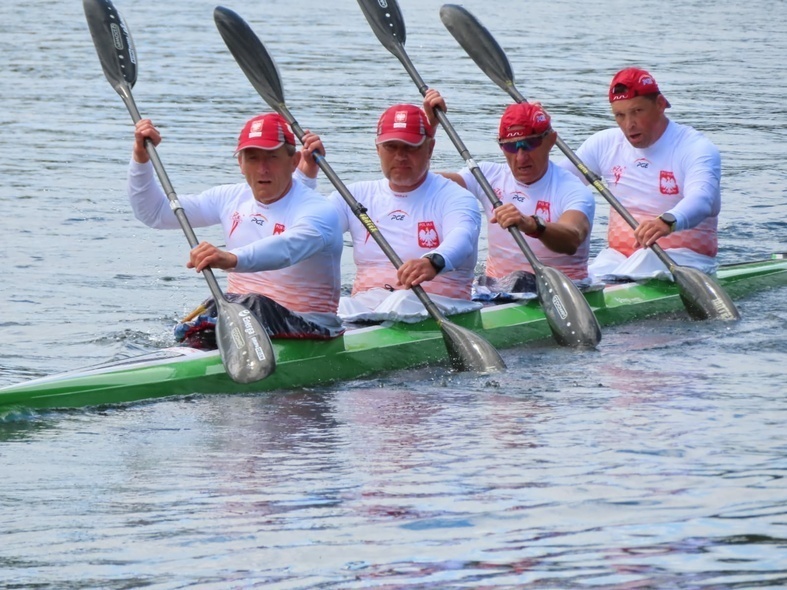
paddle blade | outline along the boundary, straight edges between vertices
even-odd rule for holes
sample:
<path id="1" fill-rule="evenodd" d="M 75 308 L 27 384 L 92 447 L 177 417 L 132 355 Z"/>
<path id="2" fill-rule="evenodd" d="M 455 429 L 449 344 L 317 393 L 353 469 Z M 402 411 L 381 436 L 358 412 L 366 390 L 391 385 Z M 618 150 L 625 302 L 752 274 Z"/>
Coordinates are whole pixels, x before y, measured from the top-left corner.
<path id="1" fill-rule="evenodd" d="M 218 306 L 216 332 L 218 345 L 226 372 L 232 380 L 241 383 L 249 383 L 261 380 L 270 375 L 275 369 L 275 356 L 269 336 L 259 321 L 250 310 L 238 303 L 230 302 L 224 299 L 216 299 Z"/>
<path id="2" fill-rule="evenodd" d="M 561 345 L 566 346 L 589 348 L 595 347 L 601 341 L 601 331 L 600 326 L 587 301 L 574 283 L 560 271 L 554 268 L 543 266 L 536 273 L 536 283 L 539 300 L 555 340 Z"/>
<path id="3" fill-rule="evenodd" d="M 225 43 L 233 56 L 252 85 L 267 103 L 278 112 L 284 102 L 284 94 L 277 66 L 262 43 L 246 22 L 236 12 L 220 6 L 214 9 L 214 21 Z"/>
<path id="4" fill-rule="evenodd" d="M 706 320 L 711 319 L 727 321 L 740 320 L 740 314 L 732 300 L 724 289 L 710 277 L 697 269 L 683 266 L 674 266 L 671 271 L 680 290 L 680 295 L 689 314 L 692 318 L 699 320 Z"/>
<path id="5" fill-rule="evenodd" d="M 358 0 L 359 6 L 381 44 L 393 54 L 397 56 L 406 40 L 406 32 L 403 18 L 396 0 Z"/>
<path id="6" fill-rule="evenodd" d="M 124 86 L 133 87 L 137 78 L 137 66 L 136 55 L 131 34 L 122 17 L 110 0 L 83 0 L 83 7 L 89 28 L 102 68 L 107 79 L 116 91 L 121 94 Z"/>
<path id="7" fill-rule="evenodd" d="M 480 336 L 447 320 L 442 320 L 441 329 L 451 363 L 456 371 L 469 371 L 481 373 L 499 372 L 506 369 L 506 365 L 498 352 L 490 343 Z"/>
<path id="8" fill-rule="evenodd" d="M 461 6 L 450 4 L 441 6 L 440 17 L 444 25 L 460 45 L 486 75 L 499 86 L 505 90 L 513 85 L 514 75 L 509 62 L 503 50 L 491 34 L 471 13 Z"/>

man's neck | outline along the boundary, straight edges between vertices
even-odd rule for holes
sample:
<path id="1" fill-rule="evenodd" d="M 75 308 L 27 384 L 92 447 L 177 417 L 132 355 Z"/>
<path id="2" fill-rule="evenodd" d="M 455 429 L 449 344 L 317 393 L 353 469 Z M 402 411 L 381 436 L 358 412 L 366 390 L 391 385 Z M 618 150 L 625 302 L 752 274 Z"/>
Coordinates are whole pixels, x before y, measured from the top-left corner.
<path id="1" fill-rule="evenodd" d="M 412 192 L 424 184 L 428 176 L 428 170 L 421 179 L 415 184 L 410 186 L 396 185 L 389 178 L 389 187 L 393 192 L 402 193 Z"/>
<path id="2" fill-rule="evenodd" d="M 657 129 L 657 136 L 653 142 L 650 147 L 658 142 L 663 136 L 667 129 L 669 125 L 669 120 L 665 115 L 659 122 Z"/>

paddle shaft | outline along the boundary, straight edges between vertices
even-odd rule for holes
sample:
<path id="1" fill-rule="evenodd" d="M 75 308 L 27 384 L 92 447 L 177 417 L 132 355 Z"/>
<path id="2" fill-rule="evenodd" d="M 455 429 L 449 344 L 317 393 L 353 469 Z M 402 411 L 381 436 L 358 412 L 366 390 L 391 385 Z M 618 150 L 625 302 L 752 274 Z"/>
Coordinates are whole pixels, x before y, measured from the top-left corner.
<path id="1" fill-rule="evenodd" d="M 490 184 L 444 112 L 437 107 L 434 111 L 437 118 L 473 175 L 492 204 L 493 209 L 503 204 L 497 196 Z M 543 266 L 530 247 L 518 227 L 512 225 L 508 229 L 515 241 L 522 251 L 534 271 L 538 272 Z M 403 48 L 396 52 L 396 55 L 403 65 L 405 69 L 417 86 L 420 93 L 424 96 L 429 88 L 425 83 L 406 53 Z"/>
<path id="2" fill-rule="evenodd" d="M 170 203 L 171 208 L 179 223 L 186 237 L 191 248 L 197 247 L 199 241 L 179 201 L 161 160 L 152 141 L 148 138 L 145 143 L 147 153 Z M 116 88 L 128 110 L 135 124 L 141 120 L 141 116 L 129 88 L 124 84 L 123 87 Z M 215 300 L 225 300 L 224 295 L 212 270 L 208 267 L 201 271 Z"/>

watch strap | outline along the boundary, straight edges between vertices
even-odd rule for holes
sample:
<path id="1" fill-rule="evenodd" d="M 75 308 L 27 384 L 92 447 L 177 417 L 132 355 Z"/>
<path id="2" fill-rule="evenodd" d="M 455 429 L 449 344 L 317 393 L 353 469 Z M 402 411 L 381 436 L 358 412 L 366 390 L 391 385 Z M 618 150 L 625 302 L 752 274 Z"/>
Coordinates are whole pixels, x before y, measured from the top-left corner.
<path id="1" fill-rule="evenodd" d="M 525 234 L 526 236 L 534 238 L 540 238 L 546 230 L 546 222 L 540 217 L 536 215 L 531 215 L 531 218 L 535 221 L 536 225 L 536 229 L 534 232 Z"/>

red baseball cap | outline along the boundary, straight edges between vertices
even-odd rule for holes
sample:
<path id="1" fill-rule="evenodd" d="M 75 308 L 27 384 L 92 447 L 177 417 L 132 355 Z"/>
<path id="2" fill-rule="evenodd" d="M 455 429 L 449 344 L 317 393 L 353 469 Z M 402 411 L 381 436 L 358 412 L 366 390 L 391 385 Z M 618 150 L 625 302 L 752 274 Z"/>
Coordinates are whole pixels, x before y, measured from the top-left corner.
<path id="1" fill-rule="evenodd" d="M 618 72 L 613 78 L 610 85 L 609 94 L 609 100 L 611 103 L 621 100 L 626 100 L 641 96 L 661 94 L 656 80 L 646 70 L 634 67 L 629 67 Z M 665 106 L 670 107 L 669 100 Z"/>
<path id="2" fill-rule="evenodd" d="M 295 137 L 289 125 L 283 117 L 276 112 L 256 116 L 246 122 L 239 136 L 236 154 L 242 150 L 249 148 L 268 150 L 274 150 L 285 144 L 295 145 Z"/>
<path id="3" fill-rule="evenodd" d="M 380 144 L 390 141 L 400 141 L 413 146 L 420 146 L 426 138 L 435 136 L 435 128 L 429 124 L 426 114 L 421 108 L 410 104 L 397 104 L 387 109 L 381 116 L 378 122 L 376 144 Z"/>
<path id="4" fill-rule="evenodd" d="M 501 117 L 499 129 L 499 141 L 504 142 L 517 140 L 521 138 L 541 134 L 551 129 L 551 120 L 549 115 L 541 106 L 531 103 L 517 103 L 508 106 Z"/>

